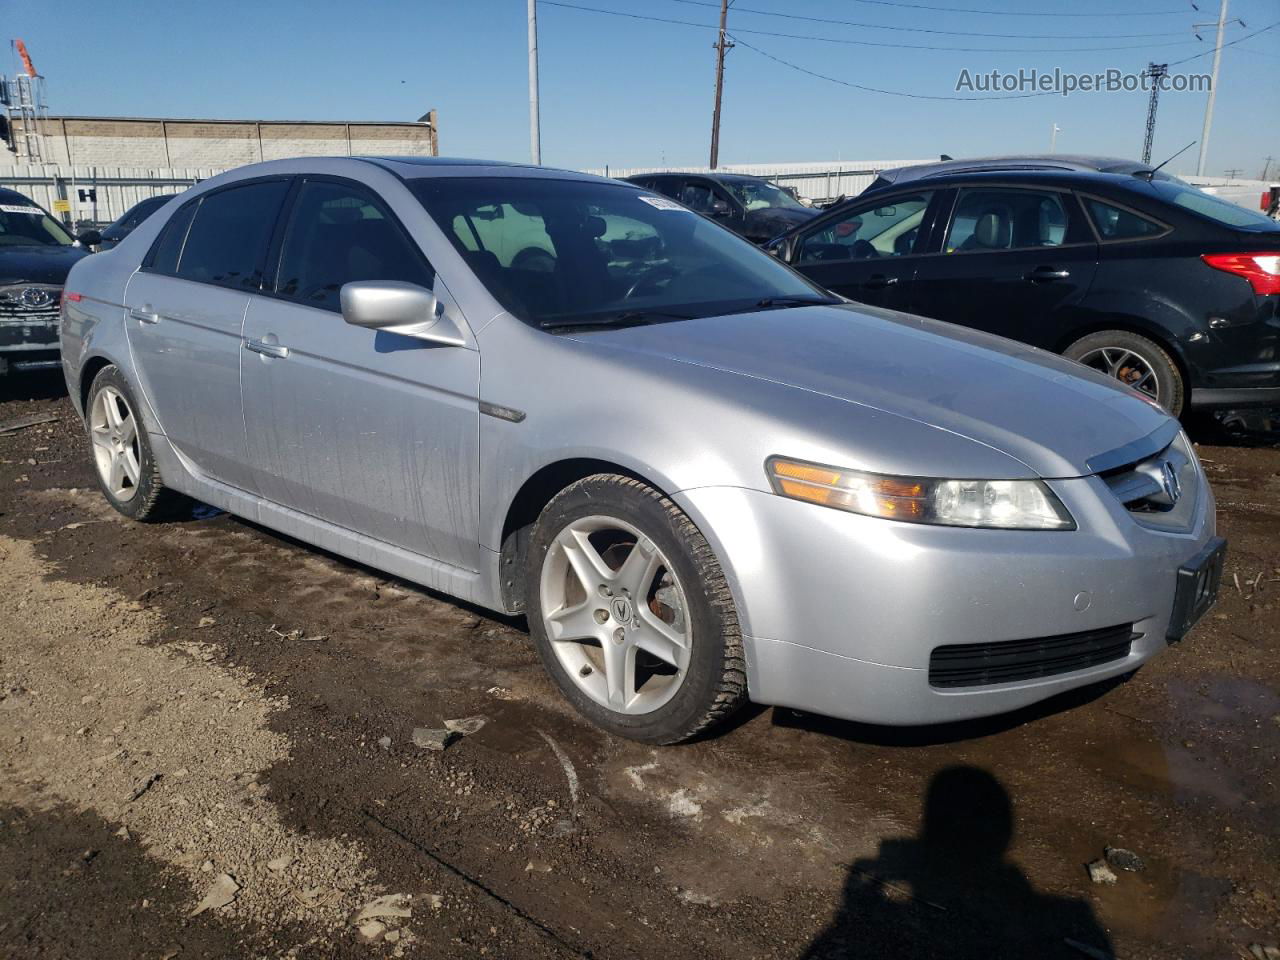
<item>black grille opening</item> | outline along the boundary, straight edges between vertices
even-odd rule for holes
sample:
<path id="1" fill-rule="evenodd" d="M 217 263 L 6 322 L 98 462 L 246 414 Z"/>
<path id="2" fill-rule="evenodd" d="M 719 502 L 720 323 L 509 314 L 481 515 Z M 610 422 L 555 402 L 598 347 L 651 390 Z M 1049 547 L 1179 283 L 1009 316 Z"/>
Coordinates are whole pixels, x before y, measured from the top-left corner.
<path id="1" fill-rule="evenodd" d="M 944 688 L 980 686 L 1049 677 L 1092 667 L 1125 658 L 1129 654 L 1132 641 L 1142 635 L 1133 631 L 1131 623 L 1118 626 L 1056 636 L 1001 642 L 951 645 L 934 648 L 930 658 L 928 679 L 931 686 Z"/>

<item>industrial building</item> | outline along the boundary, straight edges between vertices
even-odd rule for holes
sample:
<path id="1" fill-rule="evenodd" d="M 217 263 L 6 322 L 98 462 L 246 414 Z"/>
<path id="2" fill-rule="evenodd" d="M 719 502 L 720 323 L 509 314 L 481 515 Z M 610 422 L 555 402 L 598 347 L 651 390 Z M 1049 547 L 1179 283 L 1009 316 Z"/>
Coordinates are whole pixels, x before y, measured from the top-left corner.
<path id="1" fill-rule="evenodd" d="M 415 122 L 222 120 L 67 116 L 13 117 L 8 144 L 11 162 L 87 166 L 163 168 L 183 167 L 228 168 L 258 161 L 302 156 L 395 155 L 433 156 L 438 154 L 437 127 L 434 110 Z M 25 147 L 34 142 L 34 151 Z"/>
<path id="2" fill-rule="evenodd" d="M 21 191 L 71 225 L 109 222 L 146 197 L 175 192 L 224 170 L 259 161 L 317 155 L 343 156 L 360 155 L 438 156 L 438 125 L 434 109 L 415 121 L 303 121 L 61 116 L 49 116 L 45 106 L 43 77 L 21 73 L 11 78 L 0 77 L 0 185 Z"/>

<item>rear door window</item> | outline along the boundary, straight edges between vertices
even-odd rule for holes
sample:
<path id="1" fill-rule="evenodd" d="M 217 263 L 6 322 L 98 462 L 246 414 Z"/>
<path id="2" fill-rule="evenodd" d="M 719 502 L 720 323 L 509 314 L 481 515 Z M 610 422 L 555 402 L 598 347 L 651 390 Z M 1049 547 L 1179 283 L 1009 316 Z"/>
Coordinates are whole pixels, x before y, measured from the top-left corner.
<path id="1" fill-rule="evenodd" d="M 990 252 L 1060 246 L 1067 242 L 1071 224 L 1067 204 L 1071 198 L 1054 191 L 1046 191 L 1000 188 L 980 188 L 961 191 L 944 246 L 945 252 Z"/>
<path id="2" fill-rule="evenodd" d="M 197 208 L 178 262 L 177 275 L 183 279 L 242 289 L 257 289 L 261 288 L 263 264 L 276 218 L 291 181 L 281 179 L 254 182 L 221 190 L 204 196 Z"/>
<path id="3" fill-rule="evenodd" d="M 1165 226 L 1127 209 L 1112 205 L 1096 198 L 1085 196 L 1082 200 L 1102 240 L 1133 240 L 1160 235 L 1168 231 Z"/>
<path id="4" fill-rule="evenodd" d="M 412 283 L 429 290 L 434 286 L 434 272 L 415 243 L 393 217 L 386 205 L 367 187 L 346 181 L 308 180 L 301 185 L 288 218 L 281 254 L 275 293 L 314 307 L 339 312 L 341 286 L 358 281 L 395 281 Z"/>

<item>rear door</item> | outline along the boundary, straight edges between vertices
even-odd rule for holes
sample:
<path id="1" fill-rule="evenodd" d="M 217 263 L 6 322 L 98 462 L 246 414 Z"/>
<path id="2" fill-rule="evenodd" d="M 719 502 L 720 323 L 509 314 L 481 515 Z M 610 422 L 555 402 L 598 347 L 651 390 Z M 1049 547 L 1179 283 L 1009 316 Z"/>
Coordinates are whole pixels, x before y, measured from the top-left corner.
<path id="1" fill-rule="evenodd" d="M 141 386 L 170 442 L 205 476 L 247 490 L 253 490 L 247 459 L 240 395 L 240 342 L 244 318 L 251 294 L 261 286 L 270 236 L 290 181 L 285 177 L 239 183 L 200 196 L 179 209 L 161 232 L 141 268 L 130 280 L 126 292 L 126 326 Z"/>
<path id="2" fill-rule="evenodd" d="M 282 225 L 274 290 L 252 299 L 245 326 L 245 349 L 241 355 L 246 432 L 257 485 L 263 497 L 356 532 L 465 569 L 477 569 L 478 533 L 477 500 L 479 352 L 473 346 L 446 346 L 346 324 L 340 314 L 339 291 L 344 283 L 362 280 L 402 281 L 432 289 L 463 331 L 467 325 L 424 255 L 385 201 L 367 186 L 345 178 L 303 177 Z"/>
<path id="3" fill-rule="evenodd" d="M 862 303 L 894 309 L 905 309 L 910 297 L 920 250 L 924 249 L 936 202 L 936 191 L 924 190 L 884 197 L 855 204 L 821 218 L 801 231 L 790 246 L 790 262 L 802 273 L 833 292 Z"/>
<path id="4" fill-rule="evenodd" d="M 1063 332 L 1064 315 L 1083 301 L 1097 269 L 1098 246 L 1076 197 L 1071 192 L 1048 187 L 982 186 L 960 188 L 949 217 L 943 218 L 942 241 L 933 252 L 920 258 L 908 307 L 910 312 L 990 332 L 1050 349 L 1055 347 Z"/>

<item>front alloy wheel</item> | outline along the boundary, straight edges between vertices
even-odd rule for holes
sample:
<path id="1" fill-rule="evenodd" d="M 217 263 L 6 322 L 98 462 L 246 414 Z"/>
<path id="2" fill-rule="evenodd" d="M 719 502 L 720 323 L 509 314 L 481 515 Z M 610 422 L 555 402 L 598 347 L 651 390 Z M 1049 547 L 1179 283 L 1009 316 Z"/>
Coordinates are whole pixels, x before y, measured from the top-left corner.
<path id="1" fill-rule="evenodd" d="M 525 591 L 530 632 L 545 667 L 564 696 L 581 714 L 611 733 L 650 743 L 665 744 L 689 739 L 717 725 L 733 713 L 746 699 L 745 661 L 736 610 L 723 571 L 702 533 L 673 501 L 637 479 L 616 474 L 599 474 L 577 481 L 556 495 L 541 513 L 531 533 Z"/>
<path id="2" fill-rule="evenodd" d="M 596 515 L 580 518 L 562 529 L 548 549 L 543 565 L 540 589 L 541 606 L 552 648 L 566 673 L 585 694 L 601 706 L 623 714 L 645 714 L 662 707 L 678 692 L 687 671 L 692 640 L 684 592 L 667 558 L 651 539 L 622 519 Z"/>

